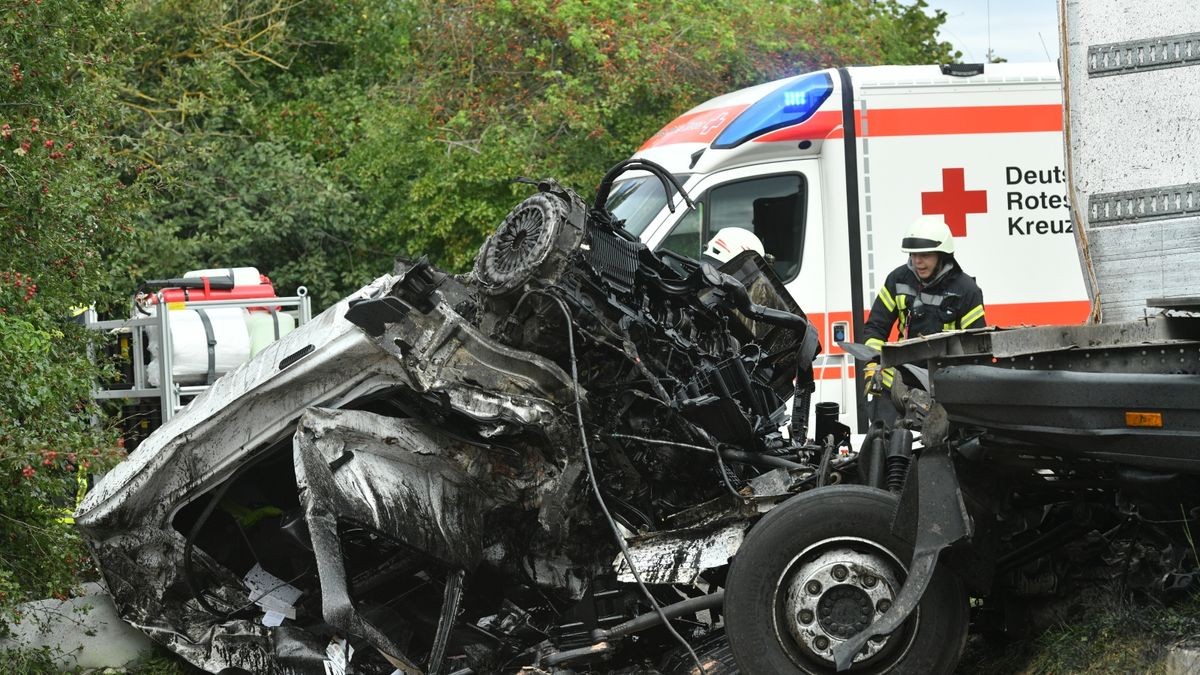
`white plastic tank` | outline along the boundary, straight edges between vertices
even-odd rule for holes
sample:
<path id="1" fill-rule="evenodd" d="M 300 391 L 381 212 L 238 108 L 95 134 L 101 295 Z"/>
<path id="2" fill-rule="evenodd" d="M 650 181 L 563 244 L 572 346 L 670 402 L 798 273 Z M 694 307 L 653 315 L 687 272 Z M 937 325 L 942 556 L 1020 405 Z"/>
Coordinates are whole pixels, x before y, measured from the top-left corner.
<path id="1" fill-rule="evenodd" d="M 280 311 L 272 311 L 254 308 L 247 313 L 246 322 L 250 343 L 250 357 L 252 358 L 268 345 L 291 332 L 296 326 L 296 320 L 294 316 L 288 313 Z"/>
<path id="2" fill-rule="evenodd" d="M 188 309 L 170 310 L 169 321 L 172 346 L 171 360 L 173 377 L 178 384 L 203 384 L 207 381 L 210 370 L 208 335 L 200 315 L 202 310 L 211 323 L 214 342 L 213 347 L 212 371 L 216 378 L 232 370 L 251 357 L 251 342 L 248 327 L 248 313 L 246 309 L 225 307 L 200 310 Z M 153 386 L 160 385 L 161 342 L 158 338 L 157 329 L 150 329 L 149 351 L 152 357 L 147 367 L 147 380 Z M 161 308 L 154 306 L 149 310 L 155 314 Z"/>

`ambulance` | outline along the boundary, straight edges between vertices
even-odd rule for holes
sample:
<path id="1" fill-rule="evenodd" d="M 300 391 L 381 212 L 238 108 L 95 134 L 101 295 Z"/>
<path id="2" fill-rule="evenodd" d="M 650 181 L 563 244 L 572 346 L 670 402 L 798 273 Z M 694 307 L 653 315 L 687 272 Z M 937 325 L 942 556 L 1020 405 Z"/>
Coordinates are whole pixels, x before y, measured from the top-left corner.
<path id="1" fill-rule="evenodd" d="M 660 180 L 635 173 L 613 188 L 609 208 L 646 244 L 695 257 L 713 234 L 726 226 L 746 228 L 758 235 L 783 281 L 819 331 L 824 351 L 817 364 L 815 401 L 839 402 L 842 422 L 863 433 L 866 422 L 854 360 L 836 345 L 842 341 L 860 342 L 866 316 L 888 273 L 907 259 L 899 249 L 904 229 L 920 214 L 940 214 L 954 233 L 957 261 L 983 288 L 988 325 L 1079 324 L 1090 311 L 1074 239 L 1064 173 L 1060 77 L 1054 63 L 854 67 L 823 70 L 751 87 L 712 99 L 684 113 L 645 142 L 634 156 L 661 164 L 677 177 L 697 206 L 689 210 L 675 194 L 669 209 Z"/>

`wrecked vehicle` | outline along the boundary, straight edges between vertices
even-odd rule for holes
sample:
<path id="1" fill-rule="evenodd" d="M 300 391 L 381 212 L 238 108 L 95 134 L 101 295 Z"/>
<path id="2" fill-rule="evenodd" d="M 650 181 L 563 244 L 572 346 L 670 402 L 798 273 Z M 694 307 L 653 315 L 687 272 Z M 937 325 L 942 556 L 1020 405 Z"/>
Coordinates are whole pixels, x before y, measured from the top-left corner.
<path id="1" fill-rule="evenodd" d="M 472 274 L 451 276 L 423 260 L 405 262 L 270 346 L 216 383 L 147 439 L 87 495 L 75 517 L 124 619 L 207 671 L 412 673 L 571 672 L 701 672 L 737 672 L 724 635 L 727 563 L 760 515 L 794 494 L 853 472 L 847 430 L 828 407 L 818 409 L 814 443 L 806 442 L 817 334 L 763 258 L 750 251 L 716 268 L 669 252 L 654 253 L 614 222 L 605 205 L 614 177 L 627 170 L 645 171 L 679 191 L 671 175 L 645 160 L 629 160 L 610 170 L 591 205 L 550 179 L 511 212 L 481 248 Z M 861 657 L 872 664 L 899 656 L 893 641 L 881 641 Z M 904 571 L 889 569 L 871 597 L 892 598 Z"/>

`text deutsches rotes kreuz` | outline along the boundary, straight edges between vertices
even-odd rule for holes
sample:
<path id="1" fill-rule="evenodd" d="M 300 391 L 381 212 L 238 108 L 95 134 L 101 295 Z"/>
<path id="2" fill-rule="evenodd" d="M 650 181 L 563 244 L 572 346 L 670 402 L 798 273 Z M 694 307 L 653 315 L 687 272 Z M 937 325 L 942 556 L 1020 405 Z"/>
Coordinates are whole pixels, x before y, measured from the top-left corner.
<path id="1" fill-rule="evenodd" d="M 1005 195 L 1005 205 L 1008 211 L 1008 235 L 1013 236 L 1058 234 L 1073 234 L 1073 226 L 1069 215 L 1069 202 L 1065 193 L 1066 176 L 1061 167 L 1042 168 L 1034 169 L 1016 166 L 1007 166 L 1005 172 L 1006 185 L 1010 187 Z"/>

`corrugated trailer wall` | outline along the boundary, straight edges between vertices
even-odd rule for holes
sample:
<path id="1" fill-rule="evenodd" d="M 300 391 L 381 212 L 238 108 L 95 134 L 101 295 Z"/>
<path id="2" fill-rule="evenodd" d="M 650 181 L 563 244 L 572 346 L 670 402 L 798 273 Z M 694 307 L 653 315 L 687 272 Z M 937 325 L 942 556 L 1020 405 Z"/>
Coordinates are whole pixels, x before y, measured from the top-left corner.
<path id="1" fill-rule="evenodd" d="M 1148 298 L 1200 295 L 1200 9 L 1195 0 L 1060 0 L 1059 7 L 1063 54 L 1065 138 L 1077 239 L 1093 303 L 1093 318 L 1109 323 L 1143 316 Z"/>

